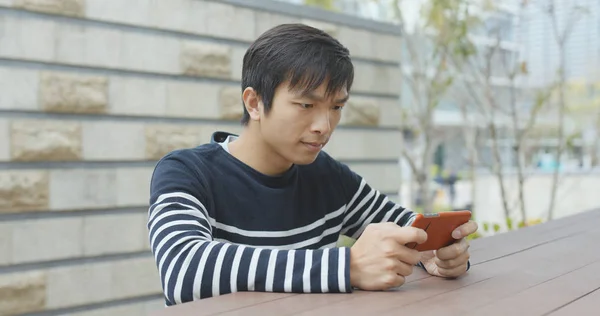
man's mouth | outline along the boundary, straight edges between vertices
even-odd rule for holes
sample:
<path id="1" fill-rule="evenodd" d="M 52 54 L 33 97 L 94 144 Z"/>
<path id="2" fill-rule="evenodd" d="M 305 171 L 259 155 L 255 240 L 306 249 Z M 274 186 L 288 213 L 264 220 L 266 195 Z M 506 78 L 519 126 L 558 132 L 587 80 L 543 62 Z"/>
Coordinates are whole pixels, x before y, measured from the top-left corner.
<path id="1" fill-rule="evenodd" d="M 316 142 L 301 142 L 305 145 L 310 149 L 315 150 L 319 150 L 323 148 L 324 143 Z"/>

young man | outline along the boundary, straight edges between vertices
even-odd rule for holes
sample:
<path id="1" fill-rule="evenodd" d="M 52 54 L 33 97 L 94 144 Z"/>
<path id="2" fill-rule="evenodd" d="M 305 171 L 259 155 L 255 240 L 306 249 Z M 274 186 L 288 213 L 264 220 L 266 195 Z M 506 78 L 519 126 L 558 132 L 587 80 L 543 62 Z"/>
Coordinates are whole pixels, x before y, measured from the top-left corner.
<path id="1" fill-rule="evenodd" d="M 152 178 L 148 227 L 151 246 L 158 268 L 167 305 L 239 291 L 293 292 L 300 293 L 351 292 L 353 288 L 368 290 L 383 290 L 402 285 L 417 263 L 433 275 L 452 278 L 462 275 L 468 268 L 468 246 L 465 237 L 478 229 L 474 222 L 466 224 L 455 231 L 457 243 L 434 253 L 420 253 L 403 245 L 412 242 L 423 243 L 427 237 L 425 232 L 408 226 L 415 214 L 389 200 L 346 166 L 322 151 L 338 123 L 353 82 L 354 72 L 348 50 L 336 40 L 320 30 L 300 24 L 279 25 L 264 33 L 253 43 L 244 56 L 241 94 L 245 111 L 242 122 L 245 127 L 239 137 L 225 132 L 215 133 L 211 142 L 192 149 L 179 150 L 166 155 L 157 165 Z M 335 248 L 340 233 L 359 239 L 351 248 Z"/>

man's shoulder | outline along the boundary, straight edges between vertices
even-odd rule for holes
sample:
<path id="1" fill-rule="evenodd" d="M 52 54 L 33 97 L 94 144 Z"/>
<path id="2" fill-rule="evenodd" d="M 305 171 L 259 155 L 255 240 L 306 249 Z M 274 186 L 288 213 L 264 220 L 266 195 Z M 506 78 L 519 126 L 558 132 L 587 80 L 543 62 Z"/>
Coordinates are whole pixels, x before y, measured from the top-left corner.
<path id="1" fill-rule="evenodd" d="M 220 145 L 213 143 L 206 143 L 193 148 L 186 148 L 174 150 L 168 153 L 159 160 L 156 167 L 168 165 L 179 165 L 185 168 L 192 169 L 201 169 L 209 167 L 214 162 L 219 160 L 220 151 L 221 149 Z"/>

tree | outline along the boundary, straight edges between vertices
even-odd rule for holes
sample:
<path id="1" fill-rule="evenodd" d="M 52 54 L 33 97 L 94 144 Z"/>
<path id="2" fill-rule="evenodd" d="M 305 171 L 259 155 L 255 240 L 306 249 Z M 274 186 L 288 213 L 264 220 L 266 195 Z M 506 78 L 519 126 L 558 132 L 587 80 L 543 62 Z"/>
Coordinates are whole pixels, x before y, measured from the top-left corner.
<path id="1" fill-rule="evenodd" d="M 304 4 L 307 5 L 318 7 L 322 9 L 331 11 L 335 11 L 336 7 L 335 6 L 335 1 L 333 0 L 304 0 Z"/>
<path id="2" fill-rule="evenodd" d="M 457 95 L 465 125 L 465 138 L 470 157 L 469 162 L 473 181 L 472 196 L 476 195 L 476 166 L 478 159 L 476 134 L 478 129 L 483 129 L 491 141 L 492 163 L 489 167 L 498 180 L 506 224 L 509 230 L 514 228 L 511 212 L 515 205 L 507 191 L 506 171 L 505 165 L 510 162 L 503 161 L 500 149 L 500 141 L 505 140 L 513 144 L 513 152 L 516 157 L 515 164 L 517 176 L 517 200 L 521 221 L 518 226 L 527 225 L 527 213 L 525 199 L 526 166 L 528 162 L 525 157 L 533 138 L 531 134 L 542 109 L 548 102 L 551 90 L 543 89 L 536 91 L 536 96 L 530 107 L 524 107 L 519 103 L 523 98 L 521 79 L 528 74 L 526 63 L 520 60 L 518 55 L 505 52 L 502 47 L 503 40 L 501 27 L 493 25 L 484 29 L 482 23 L 476 26 L 481 27 L 487 38 L 495 39 L 488 47 L 479 45 L 476 54 L 452 54 L 452 66 L 463 75 L 458 83 Z M 482 14 L 495 11 L 493 3 L 485 3 L 481 8 Z M 470 42 L 469 36 L 461 39 Z"/>
<path id="3" fill-rule="evenodd" d="M 559 168 L 562 156 L 565 149 L 565 120 L 567 105 L 567 101 L 565 97 L 566 83 L 566 43 L 576 23 L 583 13 L 588 10 L 578 5 L 571 7 L 571 11 L 563 29 L 560 29 L 556 12 L 556 0 L 551 0 L 546 4 L 542 4 L 542 11 L 546 14 L 550 21 L 559 56 L 558 74 L 556 83 L 558 91 L 558 109 L 557 113 L 558 129 L 557 147 L 555 157 L 557 165 L 553 172 L 553 176 L 551 194 L 551 199 L 548 211 L 548 220 L 552 220 L 554 215 L 555 204 L 559 181 Z"/>
<path id="4" fill-rule="evenodd" d="M 402 157 L 408 164 L 417 185 L 418 198 L 423 211 L 429 212 L 433 210 L 432 202 L 433 198 L 430 192 L 430 185 L 432 177 L 433 154 L 438 145 L 451 135 L 438 129 L 434 120 L 434 114 L 444 96 L 453 83 L 455 75 L 448 68 L 448 46 L 467 54 L 472 49 L 471 45 L 461 46 L 456 43 L 467 43 L 456 39 L 467 35 L 469 20 L 462 19 L 458 16 L 466 0 L 430 0 L 423 6 L 421 11 L 423 23 L 410 32 L 402 10 L 402 1 L 394 0 L 391 5 L 403 36 L 403 45 L 407 49 L 400 59 L 400 72 L 408 90 L 404 92 L 410 99 L 402 103 L 403 118 L 402 125 L 403 129 L 408 129 L 415 136 L 413 141 L 403 141 L 402 152 Z"/>

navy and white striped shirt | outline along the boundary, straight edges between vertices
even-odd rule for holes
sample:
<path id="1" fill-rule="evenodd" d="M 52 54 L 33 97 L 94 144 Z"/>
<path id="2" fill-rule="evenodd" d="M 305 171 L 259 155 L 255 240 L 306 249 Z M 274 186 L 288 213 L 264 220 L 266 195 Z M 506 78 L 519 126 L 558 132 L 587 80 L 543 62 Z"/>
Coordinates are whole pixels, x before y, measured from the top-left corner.
<path id="1" fill-rule="evenodd" d="M 357 239 L 369 223 L 392 221 L 404 227 L 414 217 L 414 213 L 394 203 L 366 183 L 364 179 L 322 151 L 311 165 L 295 165 L 281 176 L 265 176 L 235 158 L 220 144 L 214 142 L 194 148 L 174 151 L 158 161 L 152 177 L 148 227 L 151 247 L 161 279 L 167 306 L 238 291 L 260 291 L 306 293 L 351 292 L 349 264 L 350 258 L 349 248 L 336 248 L 340 233 Z"/>

